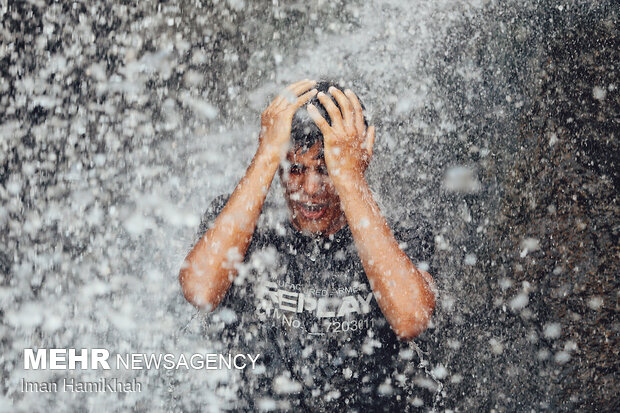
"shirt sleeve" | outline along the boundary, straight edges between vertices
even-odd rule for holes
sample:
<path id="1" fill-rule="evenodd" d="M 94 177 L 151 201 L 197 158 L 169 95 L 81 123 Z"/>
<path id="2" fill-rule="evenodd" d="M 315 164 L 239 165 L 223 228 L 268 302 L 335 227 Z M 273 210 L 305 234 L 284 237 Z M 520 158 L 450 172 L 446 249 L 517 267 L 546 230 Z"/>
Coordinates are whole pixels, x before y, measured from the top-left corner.
<path id="1" fill-rule="evenodd" d="M 227 331 L 236 331 L 233 324 L 237 319 L 235 313 L 231 310 L 241 308 L 237 303 L 236 295 L 231 294 L 231 287 L 226 293 L 223 300 L 214 311 L 205 316 L 205 323 L 212 324 L 214 320 L 223 321 L 228 326 Z M 194 242 L 194 246 L 213 225 L 215 221 L 229 200 L 231 194 L 224 194 L 215 197 L 203 214 L 201 220 Z"/>
<path id="2" fill-rule="evenodd" d="M 410 213 L 398 221 L 393 227 L 394 235 L 400 246 L 407 255 L 416 266 L 422 263 L 426 263 L 429 267 L 434 253 L 434 241 L 432 229 L 427 220 L 419 214 L 415 213 Z"/>
<path id="3" fill-rule="evenodd" d="M 224 195 L 217 196 L 211 203 L 203 215 L 197 232 L 195 237 L 194 244 L 201 238 L 202 238 L 208 229 L 212 227 L 217 217 L 223 209 L 227 202 L 230 196 L 229 194 L 222 194 Z"/>

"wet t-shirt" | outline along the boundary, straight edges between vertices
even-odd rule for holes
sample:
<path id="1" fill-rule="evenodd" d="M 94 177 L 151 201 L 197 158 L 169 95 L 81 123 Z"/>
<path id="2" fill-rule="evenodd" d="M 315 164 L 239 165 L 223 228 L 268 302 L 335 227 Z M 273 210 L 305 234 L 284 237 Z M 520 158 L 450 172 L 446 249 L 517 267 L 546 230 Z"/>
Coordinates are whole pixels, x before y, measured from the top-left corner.
<path id="1" fill-rule="evenodd" d="M 407 345 L 398 339 L 380 310 L 364 271 L 348 226 L 329 237 L 304 235 L 291 225 L 285 210 L 266 203 L 244 260 L 238 267 L 238 276 L 213 315 L 227 322 L 219 335 L 231 352 L 260 354 L 258 370 L 245 369 L 239 407 L 253 410 L 272 403 L 281 407 L 311 409 L 344 408 L 348 410 L 375 408 L 388 411 L 407 405 L 406 395 L 400 390 L 396 368 L 399 354 Z M 410 219 L 406 230 L 400 224 L 391 227 L 401 247 L 415 263 L 428 260 L 432 252 L 430 232 L 420 220 Z M 200 236 L 211 226 L 228 199 L 227 195 L 216 198 L 204 215 L 199 232 Z"/>

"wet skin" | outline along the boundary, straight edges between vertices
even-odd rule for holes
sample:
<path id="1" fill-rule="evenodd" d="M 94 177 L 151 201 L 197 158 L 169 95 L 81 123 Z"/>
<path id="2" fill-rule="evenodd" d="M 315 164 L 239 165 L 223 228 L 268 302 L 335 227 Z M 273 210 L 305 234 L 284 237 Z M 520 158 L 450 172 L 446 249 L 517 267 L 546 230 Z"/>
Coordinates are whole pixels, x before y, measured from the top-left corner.
<path id="1" fill-rule="evenodd" d="M 280 169 L 280 177 L 285 189 L 285 197 L 289 210 L 292 223 L 295 228 L 303 233 L 318 234 L 327 236 L 336 232 L 346 224 L 346 219 L 340 204 L 340 199 L 328 172 L 323 155 L 323 146 L 321 142 L 317 142 L 303 154 L 301 148 L 294 152 L 289 150 L 286 159 L 289 166 L 286 170 Z"/>

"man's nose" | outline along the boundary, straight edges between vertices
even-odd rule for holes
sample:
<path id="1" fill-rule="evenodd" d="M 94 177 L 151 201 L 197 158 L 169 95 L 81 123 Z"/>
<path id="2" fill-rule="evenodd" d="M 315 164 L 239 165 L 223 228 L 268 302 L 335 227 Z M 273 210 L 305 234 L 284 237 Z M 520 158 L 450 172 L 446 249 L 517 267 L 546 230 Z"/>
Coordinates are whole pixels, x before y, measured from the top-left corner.
<path id="1" fill-rule="evenodd" d="M 320 191 L 322 185 L 321 178 L 320 174 L 314 171 L 307 171 L 304 177 L 303 186 L 304 192 L 309 195 L 313 195 Z"/>

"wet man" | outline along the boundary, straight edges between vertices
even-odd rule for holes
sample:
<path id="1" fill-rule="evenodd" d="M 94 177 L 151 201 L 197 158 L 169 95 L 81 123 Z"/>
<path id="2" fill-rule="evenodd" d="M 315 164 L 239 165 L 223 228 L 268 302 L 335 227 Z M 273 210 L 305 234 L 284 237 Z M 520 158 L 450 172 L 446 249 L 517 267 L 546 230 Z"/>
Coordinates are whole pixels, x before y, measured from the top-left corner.
<path id="1" fill-rule="evenodd" d="M 361 103 L 353 92 L 328 83 L 303 80 L 290 86 L 269 105 L 262 115 L 258 149 L 244 176 L 231 195 L 217 198 L 205 214 L 201 227 L 201 237 L 187 256 L 179 276 L 185 298 L 197 307 L 233 311 L 236 316 L 220 318 L 228 321 L 220 333 L 235 347 L 261 353 L 265 370 L 246 377 L 238 408 L 254 409 L 263 400 L 276 401 L 280 407 L 311 409 L 341 408 L 354 409 L 380 408 L 389 410 L 407 405 L 406 383 L 399 383 L 393 367 L 405 342 L 427 329 L 435 304 L 434 284 L 431 276 L 413 264 L 428 259 L 432 249 L 429 233 L 416 222 L 405 220 L 391 229 L 376 203 L 364 176 L 372 155 L 376 129 L 367 126 Z M 278 210 L 265 200 L 276 171 L 283 184 L 289 219 L 278 219 Z"/>

